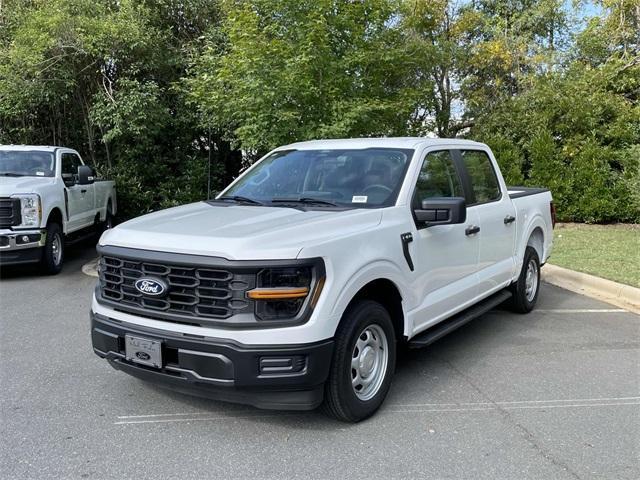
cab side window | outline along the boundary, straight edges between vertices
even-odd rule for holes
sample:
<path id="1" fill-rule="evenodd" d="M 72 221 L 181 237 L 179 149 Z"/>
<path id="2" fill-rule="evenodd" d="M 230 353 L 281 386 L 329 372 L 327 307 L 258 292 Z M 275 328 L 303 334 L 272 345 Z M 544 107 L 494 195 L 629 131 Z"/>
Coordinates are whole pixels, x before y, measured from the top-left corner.
<path id="1" fill-rule="evenodd" d="M 484 203 L 496 200 L 501 197 L 501 193 L 497 177 L 494 170 L 490 159 L 486 152 L 478 150 L 462 150 L 460 153 L 464 165 L 468 173 L 475 199 L 473 203 L 478 204 Z"/>
<path id="2" fill-rule="evenodd" d="M 72 153 L 62 153 L 61 160 L 61 169 L 62 177 L 65 183 L 73 184 L 77 179 L 78 167 L 82 164 L 78 156 Z"/>
<path id="3" fill-rule="evenodd" d="M 414 207 L 419 207 L 424 199 L 439 197 L 464 197 L 464 192 L 460 178 L 455 168 L 452 157 L 451 152 L 446 150 L 427 153 L 424 160 L 419 174 L 413 199 Z"/>

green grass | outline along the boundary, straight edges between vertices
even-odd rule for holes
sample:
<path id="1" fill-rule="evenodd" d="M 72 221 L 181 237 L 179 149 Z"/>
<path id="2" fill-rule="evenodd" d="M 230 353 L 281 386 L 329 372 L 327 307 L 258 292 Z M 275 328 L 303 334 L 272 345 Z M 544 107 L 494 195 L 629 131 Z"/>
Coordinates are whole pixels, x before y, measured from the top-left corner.
<path id="1" fill-rule="evenodd" d="M 585 224 L 558 224 L 555 228 L 553 249 L 549 263 L 630 285 L 640 288 L 640 224 L 593 225 Z"/>

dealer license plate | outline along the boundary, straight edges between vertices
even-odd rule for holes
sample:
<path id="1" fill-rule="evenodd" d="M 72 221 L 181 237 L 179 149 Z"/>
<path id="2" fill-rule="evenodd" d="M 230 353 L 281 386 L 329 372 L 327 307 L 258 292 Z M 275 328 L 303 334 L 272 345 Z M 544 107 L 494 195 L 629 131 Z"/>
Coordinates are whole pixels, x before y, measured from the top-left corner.
<path id="1" fill-rule="evenodd" d="M 161 342 L 154 340 L 125 334 L 125 354 L 126 360 L 140 364 L 157 368 L 162 368 Z"/>

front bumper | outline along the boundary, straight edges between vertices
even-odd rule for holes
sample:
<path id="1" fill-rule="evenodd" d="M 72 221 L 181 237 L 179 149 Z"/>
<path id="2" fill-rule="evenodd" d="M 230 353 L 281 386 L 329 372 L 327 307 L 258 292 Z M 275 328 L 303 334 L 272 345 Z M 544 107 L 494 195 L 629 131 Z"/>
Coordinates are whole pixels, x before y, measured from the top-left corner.
<path id="1" fill-rule="evenodd" d="M 106 358 L 113 367 L 134 376 L 181 392 L 219 400 L 252 405 L 259 408 L 290 410 L 310 410 L 319 406 L 323 398 L 323 387 L 328 375 L 333 349 L 333 340 L 301 345 L 249 346 L 228 341 L 167 332 L 123 323 L 91 312 L 91 333 L 94 352 L 102 358 Z M 128 361 L 125 357 L 125 333 L 162 342 L 162 368 L 148 367 Z"/>
<path id="2" fill-rule="evenodd" d="M 46 232 L 42 230 L 30 230 L 18 231 L 3 229 L 0 232 L 0 265 L 7 265 L 27 263 L 32 263 L 40 261 L 42 253 L 42 248 L 46 242 Z"/>

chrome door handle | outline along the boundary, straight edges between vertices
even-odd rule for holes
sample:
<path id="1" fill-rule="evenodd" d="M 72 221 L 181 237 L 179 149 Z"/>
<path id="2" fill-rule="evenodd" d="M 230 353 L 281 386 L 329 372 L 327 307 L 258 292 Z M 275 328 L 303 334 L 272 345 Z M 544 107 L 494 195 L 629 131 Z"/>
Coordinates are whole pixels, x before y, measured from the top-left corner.
<path id="1" fill-rule="evenodd" d="M 507 215 L 504 219 L 504 224 L 506 225 L 514 222 L 516 219 L 515 217 L 511 215 Z"/>
<path id="2" fill-rule="evenodd" d="M 475 225 L 469 225 L 465 230 L 465 235 L 469 236 L 472 235 L 476 234 L 480 231 L 480 227 Z"/>

